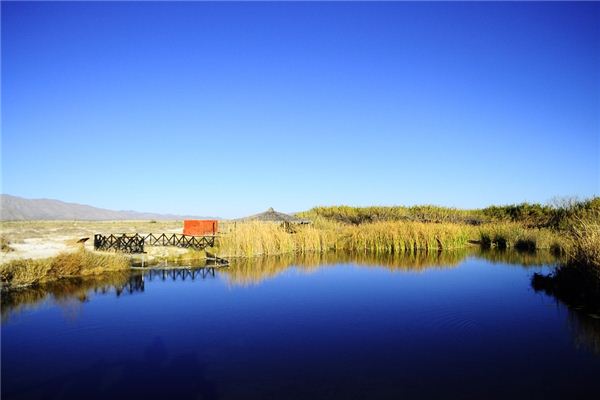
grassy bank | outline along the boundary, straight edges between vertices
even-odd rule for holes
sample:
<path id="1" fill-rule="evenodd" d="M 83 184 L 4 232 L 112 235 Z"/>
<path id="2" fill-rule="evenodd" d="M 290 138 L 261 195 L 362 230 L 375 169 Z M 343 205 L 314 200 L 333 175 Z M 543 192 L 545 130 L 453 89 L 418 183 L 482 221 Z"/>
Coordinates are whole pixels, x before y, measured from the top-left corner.
<path id="1" fill-rule="evenodd" d="M 130 262 L 128 257 L 120 254 L 104 254 L 91 252 L 83 249 L 72 252 L 68 252 L 62 253 L 57 256 L 43 259 L 25 259 L 13 260 L 0 265 L 0 281 L 2 285 L 11 287 L 22 286 L 57 280 L 66 277 L 83 276 L 96 275 L 111 271 L 121 271 L 130 269 Z"/>

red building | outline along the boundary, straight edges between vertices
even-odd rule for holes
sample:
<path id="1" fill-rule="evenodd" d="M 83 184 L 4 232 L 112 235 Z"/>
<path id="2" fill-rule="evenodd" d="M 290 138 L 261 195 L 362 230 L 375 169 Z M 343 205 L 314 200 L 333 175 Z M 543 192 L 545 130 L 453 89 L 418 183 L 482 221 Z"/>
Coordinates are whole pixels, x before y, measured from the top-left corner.
<path id="1" fill-rule="evenodd" d="M 183 233 L 185 235 L 201 236 L 204 235 L 215 235 L 218 231 L 218 220 L 184 220 Z"/>

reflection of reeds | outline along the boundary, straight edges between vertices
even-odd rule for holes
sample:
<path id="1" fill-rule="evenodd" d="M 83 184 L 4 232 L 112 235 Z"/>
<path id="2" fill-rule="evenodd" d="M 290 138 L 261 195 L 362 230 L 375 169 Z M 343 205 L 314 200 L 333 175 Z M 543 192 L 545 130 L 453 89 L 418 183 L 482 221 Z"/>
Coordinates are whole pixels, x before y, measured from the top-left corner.
<path id="1" fill-rule="evenodd" d="M 0 281 L 3 285 L 18 286 L 34 284 L 39 282 L 55 280 L 65 277 L 80 276 L 100 274 L 110 271 L 128 270 L 130 266 L 129 258 L 119 254 L 110 254 L 94 253 L 81 249 L 74 252 L 61 253 L 55 257 L 43 259 L 23 259 L 13 260 L 1 265 L 0 266 Z"/>
<path id="2" fill-rule="evenodd" d="M 359 252 L 333 251 L 321 253 L 289 254 L 276 256 L 233 259 L 229 268 L 221 270 L 228 278 L 231 283 L 242 285 L 257 284 L 268 278 L 275 276 L 292 266 L 308 272 L 319 268 L 341 264 L 352 264 L 367 267 L 383 267 L 392 271 L 419 272 L 434 268 L 447 268 L 456 266 L 469 255 L 482 258 L 492 262 L 527 266 L 552 265 L 557 263 L 558 258 L 548 251 L 526 252 L 519 252 L 510 250 L 504 251 L 493 249 L 485 251 L 480 251 L 473 249 L 460 249 L 451 251 L 422 251 L 400 254 L 384 254 L 372 252 Z"/>
<path id="3" fill-rule="evenodd" d="M 310 272 L 323 267 L 332 266 L 340 264 L 353 264 L 368 267 L 383 267 L 393 271 L 416 272 L 423 271 L 430 268 L 445 268 L 456 266 L 468 253 L 466 249 L 456 251 L 434 252 L 416 252 L 404 254 L 378 254 L 370 252 L 349 252 L 341 251 L 320 253 L 292 254 L 266 257 L 242 258 L 233 260 L 229 268 L 223 269 L 222 273 L 226 275 L 231 283 L 242 286 L 260 283 L 266 279 L 273 277 L 293 266 L 302 271 Z"/>
<path id="4" fill-rule="evenodd" d="M 600 280 L 590 275 L 588 269 L 572 266 L 562 265 L 551 275 L 534 274 L 531 281 L 531 285 L 536 292 L 543 292 L 555 298 L 560 303 L 564 304 L 567 308 L 569 325 L 573 332 L 576 345 L 584 347 L 600 355 Z"/>
<path id="5" fill-rule="evenodd" d="M 484 249 L 476 254 L 482 258 L 494 263 L 512 264 L 522 266 L 536 266 L 547 265 L 549 266 L 556 265 L 562 258 L 547 250 L 525 251 L 506 250 L 498 249 Z"/>
<path id="6" fill-rule="evenodd" d="M 600 355 L 600 320 L 597 315 L 592 317 L 576 310 L 568 310 L 569 315 L 568 318 L 570 327 L 573 333 L 575 343 L 577 347 L 581 347 L 589 350 L 596 354 Z"/>
<path id="7" fill-rule="evenodd" d="M 86 301 L 91 290 L 98 292 L 106 292 L 121 288 L 128 283 L 131 275 L 129 271 L 120 271 L 95 276 L 71 278 L 47 282 L 32 286 L 8 290 L 2 290 L 0 294 L 1 298 L 1 314 L 3 320 L 25 309 L 32 308 L 47 299 L 51 299 L 58 304 L 63 304 L 71 300 Z"/>

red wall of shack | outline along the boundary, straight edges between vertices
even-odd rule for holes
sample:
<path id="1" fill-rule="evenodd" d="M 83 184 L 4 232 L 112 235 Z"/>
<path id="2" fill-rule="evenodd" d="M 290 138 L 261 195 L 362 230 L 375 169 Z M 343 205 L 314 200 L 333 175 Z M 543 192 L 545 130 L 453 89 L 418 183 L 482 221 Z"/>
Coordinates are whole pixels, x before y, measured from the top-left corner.
<path id="1" fill-rule="evenodd" d="M 218 220 L 184 220 L 183 233 L 185 235 L 209 235 L 216 234 L 218 230 Z"/>

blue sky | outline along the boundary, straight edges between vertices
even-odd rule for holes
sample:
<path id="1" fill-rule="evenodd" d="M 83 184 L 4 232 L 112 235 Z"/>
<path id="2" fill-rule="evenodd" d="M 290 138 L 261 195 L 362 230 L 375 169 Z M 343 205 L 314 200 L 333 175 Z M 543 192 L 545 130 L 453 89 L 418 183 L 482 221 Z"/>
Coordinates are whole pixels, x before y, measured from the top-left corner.
<path id="1" fill-rule="evenodd" d="M 408 205 L 425 203 L 461 207 L 473 207 L 529 201 L 545 202 L 556 196 L 589 196 L 600 193 L 600 3 L 67 3 L 2 3 L 2 193 L 34 198 L 54 198 L 109 208 L 236 217 L 272 208 L 294 212 L 318 205 Z"/>

